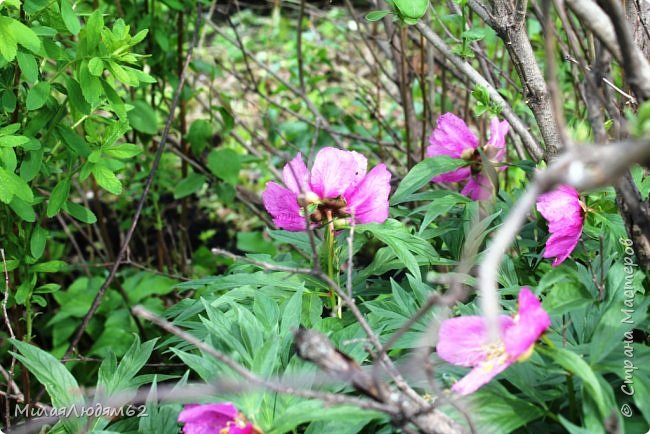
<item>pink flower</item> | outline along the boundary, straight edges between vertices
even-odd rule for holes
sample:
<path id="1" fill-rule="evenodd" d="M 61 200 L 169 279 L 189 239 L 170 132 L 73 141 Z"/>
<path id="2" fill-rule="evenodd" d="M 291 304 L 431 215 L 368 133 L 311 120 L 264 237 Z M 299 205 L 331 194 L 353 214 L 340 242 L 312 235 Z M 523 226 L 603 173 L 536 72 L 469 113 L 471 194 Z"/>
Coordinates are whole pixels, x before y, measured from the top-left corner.
<path id="1" fill-rule="evenodd" d="M 445 113 L 438 120 L 437 126 L 429 139 L 430 143 L 426 152 L 427 157 L 446 156 L 465 159 L 471 162 L 470 167 L 463 167 L 447 173 L 442 174 L 433 178 L 432 182 L 450 183 L 468 180 L 461 193 L 475 200 L 481 200 L 488 199 L 493 193 L 493 187 L 491 181 L 482 171 L 481 155 L 478 151 L 479 141 L 462 119 L 451 113 Z M 490 126 L 491 135 L 486 145 L 482 147 L 483 154 L 493 163 L 501 162 L 505 157 L 505 138 L 509 130 L 509 123 L 505 120 L 501 122 L 496 118 L 492 118 Z M 505 166 L 499 169 L 504 170 Z"/>
<path id="2" fill-rule="evenodd" d="M 519 312 L 513 317 L 501 315 L 499 319 L 502 341 L 490 342 L 484 317 L 478 316 L 470 316 L 447 319 L 441 325 L 439 332 L 439 339 L 436 349 L 438 356 L 445 361 L 456 365 L 473 368 L 466 376 L 452 386 L 453 391 L 463 395 L 471 394 L 518 360 L 524 361 L 532 352 L 535 342 L 551 324 L 550 318 L 535 295 L 528 288 L 523 287 L 518 296 Z"/>
<path id="3" fill-rule="evenodd" d="M 384 164 L 379 164 L 367 173 L 367 159 L 362 155 L 353 151 L 346 151 L 328 147 L 319 150 L 310 173 L 299 154 L 283 168 L 282 176 L 285 187 L 270 181 L 262 196 L 265 207 L 273 217 L 274 222 L 278 227 L 291 231 L 306 231 L 306 224 L 302 206 L 307 205 L 311 213 L 308 220 L 314 225 L 327 223 L 330 218 L 337 219 L 354 218 L 355 223 L 381 223 L 388 218 L 388 198 L 390 191 L 390 174 Z"/>
<path id="4" fill-rule="evenodd" d="M 231 403 L 224 403 L 198 404 L 186 404 L 178 417 L 178 421 L 184 423 L 182 432 L 186 434 L 254 434 L 258 432 L 251 423 L 246 421 L 245 417 L 237 411 L 236 407 Z"/>
<path id="5" fill-rule="evenodd" d="M 537 209 L 548 222 L 549 231 L 551 235 L 547 241 L 543 257 L 550 258 L 555 257 L 552 266 L 558 266 L 569 256 L 576 246 L 581 236 L 584 222 L 584 205 L 579 199 L 578 192 L 572 187 L 568 185 L 562 185 L 555 190 L 541 195 L 537 201 Z"/>

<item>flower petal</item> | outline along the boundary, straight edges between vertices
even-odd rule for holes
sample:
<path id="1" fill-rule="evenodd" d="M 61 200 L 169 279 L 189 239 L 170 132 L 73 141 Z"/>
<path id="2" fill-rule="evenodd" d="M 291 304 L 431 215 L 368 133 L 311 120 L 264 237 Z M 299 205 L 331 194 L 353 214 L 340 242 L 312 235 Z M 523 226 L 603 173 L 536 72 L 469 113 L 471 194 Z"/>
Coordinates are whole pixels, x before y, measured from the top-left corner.
<path id="1" fill-rule="evenodd" d="M 549 315 L 543 308 L 539 300 L 527 287 L 523 287 L 520 292 L 518 297 L 519 309 L 513 325 L 507 329 L 504 335 L 506 350 L 512 361 L 516 360 L 523 354 L 530 349 L 543 333 L 552 324 Z"/>
<path id="2" fill-rule="evenodd" d="M 573 187 L 566 185 L 562 185 L 555 190 L 544 194 L 539 197 L 537 203 L 537 209 L 548 222 L 549 231 L 551 235 L 547 241 L 544 253 L 545 258 L 556 258 L 552 265 L 556 266 L 563 262 L 571 253 L 579 241 L 583 227 L 584 221 L 584 213 L 580 202 L 578 193 Z"/>
<path id="3" fill-rule="evenodd" d="M 307 193 L 309 190 L 309 173 L 300 153 L 298 153 L 295 158 L 284 166 L 282 174 L 283 181 L 286 187 L 297 195 Z"/>
<path id="4" fill-rule="evenodd" d="M 295 193 L 281 186 L 274 182 L 268 182 L 266 189 L 262 195 L 263 202 L 266 209 L 272 216 L 276 226 L 289 231 L 302 231 L 306 230 L 305 218 L 300 213 L 300 207 L 297 201 L 297 197 Z"/>
<path id="5" fill-rule="evenodd" d="M 335 148 L 327 147 L 320 150 L 315 159 L 311 172 L 310 183 L 312 191 L 319 195 L 322 198 L 335 198 L 342 195 L 350 188 L 352 188 L 360 182 L 366 174 L 367 166 L 367 161 L 365 157 L 357 152 L 341 150 Z"/>
<path id="6" fill-rule="evenodd" d="M 390 193 L 390 181 L 391 175 L 384 164 L 379 164 L 371 170 L 359 184 L 345 194 L 345 199 L 347 204 L 346 209 L 355 219 L 359 223 L 382 223 L 388 218 L 389 210 L 389 206 L 388 197 Z"/>
<path id="7" fill-rule="evenodd" d="M 470 178 L 467 183 L 460 193 L 474 200 L 486 200 L 491 198 L 493 193 L 493 187 L 489 177 L 481 173 Z"/>
<path id="8" fill-rule="evenodd" d="M 426 153 L 427 157 L 444 155 L 456 158 L 460 158 L 464 151 L 468 149 L 476 149 L 478 145 L 478 139 L 469 129 L 463 120 L 452 113 L 444 113 L 438 120 L 437 125 L 429 139 L 430 144 L 427 148 Z"/>
<path id="9" fill-rule="evenodd" d="M 503 358 L 496 360 L 489 360 L 482 362 L 473 369 L 463 378 L 452 386 L 452 391 L 464 395 L 470 394 L 474 392 L 479 388 L 487 383 L 513 363 Z"/>
<path id="10" fill-rule="evenodd" d="M 217 432 L 218 430 L 227 426 L 228 422 L 234 421 L 238 414 L 237 410 L 233 404 L 229 403 L 216 403 L 212 404 L 186 404 L 178 417 L 178 421 L 184 423 L 183 432 L 187 434 L 200 434 L 213 432 Z"/>
<path id="11" fill-rule="evenodd" d="M 498 118 L 494 117 L 491 121 L 490 127 L 491 135 L 485 146 L 485 154 L 491 161 L 500 162 L 504 159 L 506 152 L 506 136 L 509 130 L 510 126 L 506 120 L 499 122 Z"/>
<path id="12" fill-rule="evenodd" d="M 488 340 L 485 319 L 480 316 L 466 316 L 448 319 L 442 322 L 438 333 L 439 339 L 436 348 L 436 352 L 440 358 L 450 363 L 461 366 L 470 367 L 477 366 L 487 358 L 486 347 Z M 513 322 L 512 318 L 508 316 L 502 315 L 499 318 L 502 333 L 512 326 Z"/>
<path id="13" fill-rule="evenodd" d="M 432 182 L 448 183 L 455 182 L 459 182 L 465 180 L 471 176 L 471 169 L 468 167 L 462 167 L 456 170 L 449 172 L 436 176 L 432 178 Z"/>

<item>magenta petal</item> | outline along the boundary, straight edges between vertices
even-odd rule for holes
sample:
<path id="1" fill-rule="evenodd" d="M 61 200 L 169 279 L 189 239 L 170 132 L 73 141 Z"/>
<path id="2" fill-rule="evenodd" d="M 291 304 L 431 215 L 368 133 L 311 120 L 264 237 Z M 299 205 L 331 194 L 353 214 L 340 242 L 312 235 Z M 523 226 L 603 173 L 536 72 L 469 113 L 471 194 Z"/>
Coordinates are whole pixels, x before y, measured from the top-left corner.
<path id="1" fill-rule="evenodd" d="M 253 432 L 253 425 L 250 423 L 246 423 L 246 425 L 244 426 L 231 425 L 229 428 L 228 434 L 252 434 Z"/>
<path id="2" fill-rule="evenodd" d="M 284 166 L 282 174 L 283 182 L 287 188 L 297 195 L 309 192 L 309 173 L 300 153 L 298 153 L 295 158 Z"/>
<path id="3" fill-rule="evenodd" d="M 360 184 L 345 194 L 345 199 L 347 204 L 346 208 L 347 212 L 353 216 L 358 223 L 382 223 L 388 218 L 389 210 L 389 205 L 388 198 L 390 191 L 390 181 L 391 175 L 384 164 L 379 164 L 370 171 L 361 182 Z"/>
<path id="4" fill-rule="evenodd" d="M 262 195 L 263 202 L 266 209 L 272 216 L 276 226 L 289 231 L 301 231 L 306 230 L 306 224 L 305 219 L 300 213 L 300 207 L 297 201 L 297 197 L 295 193 L 281 186 L 274 182 L 268 182 L 265 190 Z"/>
<path id="5" fill-rule="evenodd" d="M 464 377 L 452 386 L 452 391 L 464 395 L 470 394 L 476 391 L 477 389 L 486 384 L 513 363 L 504 359 L 506 358 L 502 358 L 498 360 L 487 360 L 479 364 Z"/>
<path id="6" fill-rule="evenodd" d="M 217 404 L 186 404 L 178 417 L 178 421 L 184 423 L 183 432 L 187 434 L 202 434 L 213 433 L 227 426 L 228 422 L 234 421 L 238 414 L 237 409 L 230 403 L 219 403 Z"/>
<path id="7" fill-rule="evenodd" d="M 315 159 L 311 172 L 310 184 L 312 190 L 322 198 L 335 198 L 342 195 L 350 188 L 352 188 L 360 182 L 366 174 L 367 166 L 367 161 L 365 157 L 360 154 L 353 151 L 346 151 L 327 147 L 320 150 Z"/>
<path id="8" fill-rule="evenodd" d="M 459 182 L 465 180 L 471 176 L 471 171 L 469 167 L 462 167 L 456 170 L 449 172 L 436 176 L 432 178 L 432 182 L 448 183 L 455 182 Z"/>
<path id="9" fill-rule="evenodd" d="M 552 265 L 556 266 L 563 262 L 572 252 L 580 239 L 584 221 L 584 213 L 580 202 L 578 193 L 573 187 L 566 185 L 562 185 L 555 190 L 544 194 L 539 197 L 537 203 L 537 209 L 548 222 L 549 231 L 551 235 L 547 241 L 544 256 L 546 258 L 556 258 Z"/>
<path id="10" fill-rule="evenodd" d="M 448 319 L 442 322 L 438 333 L 439 339 L 435 349 L 440 358 L 450 363 L 461 366 L 469 367 L 476 366 L 486 359 L 485 347 L 488 341 L 487 332 L 484 318 L 480 316 L 468 316 Z M 503 315 L 499 317 L 502 333 L 512 326 L 513 320 L 508 316 Z"/>
<path id="11" fill-rule="evenodd" d="M 523 287 L 518 296 L 519 309 L 514 321 L 514 325 L 505 331 L 504 339 L 507 353 L 513 361 L 530 349 L 543 333 L 552 324 L 549 315 L 543 308 L 539 300 L 527 287 Z"/>
<path id="12" fill-rule="evenodd" d="M 501 122 L 496 117 L 491 120 L 490 128 L 491 135 L 485 147 L 486 156 L 492 161 L 499 162 L 503 161 L 506 153 L 506 136 L 510 128 L 509 123 L 505 120 Z"/>
<path id="13" fill-rule="evenodd" d="M 476 149 L 478 145 L 478 139 L 469 129 L 463 120 L 451 113 L 445 113 L 438 119 L 437 126 L 430 137 L 430 146 L 427 147 L 426 154 L 429 157 L 444 155 L 456 158 L 460 158 L 464 151 L 468 149 Z"/>
<path id="14" fill-rule="evenodd" d="M 470 177 L 467 183 L 460 193 L 474 200 L 486 200 L 491 198 L 493 193 L 493 187 L 489 177 L 481 173 L 475 176 Z"/>

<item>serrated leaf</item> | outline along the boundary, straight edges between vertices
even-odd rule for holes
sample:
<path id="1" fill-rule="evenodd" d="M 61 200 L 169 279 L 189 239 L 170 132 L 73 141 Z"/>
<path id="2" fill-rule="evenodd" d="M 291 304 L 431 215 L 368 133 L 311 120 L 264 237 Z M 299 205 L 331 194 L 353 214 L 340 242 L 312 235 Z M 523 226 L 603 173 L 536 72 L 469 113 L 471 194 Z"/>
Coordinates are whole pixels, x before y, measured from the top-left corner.
<path id="1" fill-rule="evenodd" d="M 102 153 L 108 156 L 119 159 L 128 159 L 133 157 L 142 153 L 142 148 L 138 145 L 127 143 L 120 144 L 116 144 L 102 148 Z"/>
<path id="2" fill-rule="evenodd" d="M 118 195 L 122 192 L 122 185 L 116 175 L 109 168 L 102 164 L 95 164 L 91 170 L 91 174 L 92 173 L 98 185 L 105 189 L 107 191 L 113 194 Z"/>

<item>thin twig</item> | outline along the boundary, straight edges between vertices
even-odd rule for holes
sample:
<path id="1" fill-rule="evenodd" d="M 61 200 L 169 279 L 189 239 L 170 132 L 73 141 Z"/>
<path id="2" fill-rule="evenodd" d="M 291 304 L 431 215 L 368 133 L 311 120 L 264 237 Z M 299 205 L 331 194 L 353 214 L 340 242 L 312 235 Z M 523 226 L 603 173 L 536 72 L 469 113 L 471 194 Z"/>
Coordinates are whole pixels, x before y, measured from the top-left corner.
<path id="1" fill-rule="evenodd" d="M 109 272 L 109 274 L 100 288 L 89 310 L 84 317 L 81 324 L 76 331 L 67 350 L 64 355 L 64 358 L 70 356 L 79 342 L 88 325 L 98 308 L 108 288 L 114 279 L 128 248 L 131 239 L 134 233 L 158 168 L 167 140 L 176 109 L 180 100 L 182 89 L 186 79 L 187 70 L 192 57 L 193 49 L 197 42 L 200 28 L 202 15 L 201 10 L 201 4 L 197 3 L 197 15 L 192 42 L 188 50 L 179 81 L 175 90 L 167 121 L 164 128 L 151 168 L 150 172 L 145 183 L 143 191 L 137 204 L 136 211 L 131 224 L 113 265 Z"/>

